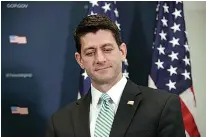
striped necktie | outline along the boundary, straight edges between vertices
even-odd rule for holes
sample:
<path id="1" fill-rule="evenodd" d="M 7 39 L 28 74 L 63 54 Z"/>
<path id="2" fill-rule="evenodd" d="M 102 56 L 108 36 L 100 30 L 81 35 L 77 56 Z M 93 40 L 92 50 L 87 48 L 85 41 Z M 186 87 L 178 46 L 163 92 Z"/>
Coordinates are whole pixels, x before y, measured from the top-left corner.
<path id="1" fill-rule="evenodd" d="M 111 105 L 109 101 L 111 100 L 110 96 L 107 94 L 105 93 L 100 97 L 101 101 L 101 109 L 98 115 L 96 122 L 94 133 L 94 137 L 109 137 L 113 121 L 114 117 L 114 112 Z"/>

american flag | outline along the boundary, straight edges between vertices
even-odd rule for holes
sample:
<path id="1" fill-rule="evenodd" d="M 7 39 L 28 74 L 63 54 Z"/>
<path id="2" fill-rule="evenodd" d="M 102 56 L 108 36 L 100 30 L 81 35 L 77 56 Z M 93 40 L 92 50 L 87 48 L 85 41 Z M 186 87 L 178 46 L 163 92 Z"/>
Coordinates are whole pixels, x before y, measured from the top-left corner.
<path id="1" fill-rule="evenodd" d="M 157 10 L 157 14 L 156 18 L 157 22 L 154 34 L 153 52 L 152 65 L 151 73 L 149 77 L 149 86 L 154 88 L 163 89 L 166 91 L 179 95 L 181 103 L 181 106 L 186 135 L 189 137 L 200 137 L 199 131 L 195 122 L 195 108 L 196 110 L 195 96 L 192 83 L 191 68 L 190 56 L 186 30 L 185 28 L 185 24 L 183 8 L 183 3 L 181 2 L 169 1 L 171 2 L 162 1 L 158 2 L 156 12 Z"/>
<path id="2" fill-rule="evenodd" d="M 11 113 L 14 114 L 24 115 L 28 115 L 29 111 L 28 113 L 28 108 L 26 107 L 22 107 L 12 106 L 11 109 Z"/>
<path id="3" fill-rule="evenodd" d="M 116 2 L 114 1 L 93 1 L 89 2 L 88 12 L 87 16 L 101 14 L 105 15 L 114 21 L 118 28 L 121 33 L 121 25 L 119 21 L 119 14 L 118 10 L 116 6 Z M 85 70 L 81 70 L 81 74 L 79 84 L 79 88 L 80 94 L 78 95 L 78 99 L 79 98 L 87 93 L 91 85 L 91 83 L 90 79 L 87 74 Z M 126 59 L 122 64 L 122 71 L 125 77 L 129 77 L 129 73 L 127 71 L 128 63 Z"/>
<path id="4" fill-rule="evenodd" d="M 22 44 L 26 44 L 27 42 L 27 40 L 25 36 L 22 36 L 10 35 L 9 38 L 10 43 Z"/>

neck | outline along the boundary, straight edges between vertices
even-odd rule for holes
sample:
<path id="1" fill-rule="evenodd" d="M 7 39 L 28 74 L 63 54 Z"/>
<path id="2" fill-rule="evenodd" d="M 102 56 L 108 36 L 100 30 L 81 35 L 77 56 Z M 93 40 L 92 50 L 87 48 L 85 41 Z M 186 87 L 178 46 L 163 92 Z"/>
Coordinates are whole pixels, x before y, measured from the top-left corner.
<path id="1" fill-rule="evenodd" d="M 120 81 L 122 77 L 122 73 L 120 73 L 116 78 L 115 80 L 106 82 L 104 83 L 99 84 L 101 83 L 97 83 L 93 81 L 92 83 L 93 87 L 94 87 L 98 90 L 104 93 L 105 93 L 110 89 L 118 82 Z"/>

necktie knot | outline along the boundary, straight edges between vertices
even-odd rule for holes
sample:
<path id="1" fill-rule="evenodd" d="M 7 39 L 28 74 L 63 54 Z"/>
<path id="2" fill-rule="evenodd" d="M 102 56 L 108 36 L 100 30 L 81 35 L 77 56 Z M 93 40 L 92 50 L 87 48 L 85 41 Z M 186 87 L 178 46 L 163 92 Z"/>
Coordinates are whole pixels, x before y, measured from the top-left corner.
<path id="1" fill-rule="evenodd" d="M 111 99 L 111 98 L 108 94 L 104 93 L 103 93 L 101 97 L 99 98 L 103 101 L 109 102 Z"/>

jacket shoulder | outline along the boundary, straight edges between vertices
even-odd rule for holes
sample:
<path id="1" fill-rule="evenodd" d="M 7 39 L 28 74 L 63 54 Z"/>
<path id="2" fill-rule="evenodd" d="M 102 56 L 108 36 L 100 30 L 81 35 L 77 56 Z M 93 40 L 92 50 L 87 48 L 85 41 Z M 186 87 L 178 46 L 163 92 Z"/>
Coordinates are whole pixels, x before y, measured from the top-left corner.
<path id="1" fill-rule="evenodd" d="M 161 98 L 165 98 L 166 96 L 166 98 L 172 96 L 178 96 L 174 94 L 164 90 L 151 88 L 149 87 L 143 86 L 139 86 L 138 84 L 138 87 L 144 95 L 153 96 L 157 96 Z"/>
<path id="2" fill-rule="evenodd" d="M 70 103 L 65 106 L 64 106 L 56 111 L 57 112 L 54 112 L 52 116 L 55 117 L 60 117 L 65 116 L 65 113 L 67 115 L 71 113 L 76 107 L 78 103 L 82 101 L 83 98 L 76 100 Z"/>
<path id="3" fill-rule="evenodd" d="M 127 86 L 126 84 L 125 90 L 126 90 L 135 95 L 140 95 L 143 99 L 144 100 L 149 103 L 154 102 L 165 103 L 172 97 L 173 99 L 173 97 L 177 99 L 178 97 L 179 99 L 179 96 L 173 93 L 171 93 L 167 91 L 161 89 L 157 89 L 146 86 L 139 85 L 133 82 L 132 80 L 128 79 Z"/>
<path id="4" fill-rule="evenodd" d="M 164 106 L 170 98 L 176 98 L 174 99 L 179 100 L 179 96 L 177 95 L 164 90 L 151 88 L 149 87 L 139 86 L 138 84 L 138 87 L 141 92 L 144 99 L 151 103 L 155 103 L 153 104 Z"/>

